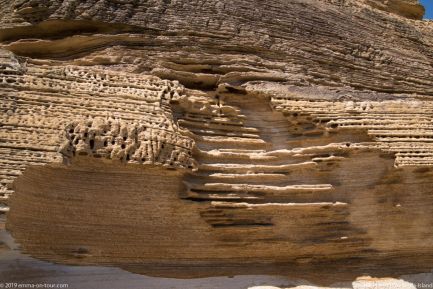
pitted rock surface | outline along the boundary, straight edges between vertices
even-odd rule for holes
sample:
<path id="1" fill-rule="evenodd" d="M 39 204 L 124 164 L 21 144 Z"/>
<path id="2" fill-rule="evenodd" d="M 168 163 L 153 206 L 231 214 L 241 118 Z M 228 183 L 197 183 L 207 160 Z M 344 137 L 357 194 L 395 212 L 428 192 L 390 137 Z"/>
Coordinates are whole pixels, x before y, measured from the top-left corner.
<path id="1" fill-rule="evenodd" d="M 309 0 L 235 1 L 210 0 L 178 1 L 12 1 L 0 0 L 0 212 L 7 213 L 6 226 L 25 253 L 40 259 L 73 265 L 108 265 L 147 275 L 187 278 L 245 274 L 277 274 L 329 284 L 365 275 L 385 277 L 429 271 L 433 260 L 433 132 L 433 23 L 421 20 L 424 9 L 416 0 L 364 1 Z"/>

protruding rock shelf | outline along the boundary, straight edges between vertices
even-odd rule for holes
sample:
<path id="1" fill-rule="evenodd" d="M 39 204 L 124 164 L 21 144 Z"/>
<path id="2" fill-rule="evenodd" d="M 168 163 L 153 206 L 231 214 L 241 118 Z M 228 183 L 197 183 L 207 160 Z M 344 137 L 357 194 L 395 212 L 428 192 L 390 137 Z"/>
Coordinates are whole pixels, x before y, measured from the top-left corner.
<path id="1" fill-rule="evenodd" d="M 7 214 L 7 228 L 25 253 L 44 260 L 68 264 L 116 266 L 135 273 L 178 278 L 246 274 L 277 274 L 327 283 L 349 280 L 361 275 L 392 276 L 429 271 L 433 263 L 433 24 L 422 20 L 423 8 L 416 0 L 364 1 L 309 0 L 235 1 L 52 1 L 0 1 L 0 214 Z"/>

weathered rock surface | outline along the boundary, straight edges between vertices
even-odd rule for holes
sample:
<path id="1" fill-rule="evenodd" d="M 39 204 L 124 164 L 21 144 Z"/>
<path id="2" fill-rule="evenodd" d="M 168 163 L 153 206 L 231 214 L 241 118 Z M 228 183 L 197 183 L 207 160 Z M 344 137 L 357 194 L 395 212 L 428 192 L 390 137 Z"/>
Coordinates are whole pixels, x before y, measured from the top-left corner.
<path id="1" fill-rule="evenodd" d="M 359 275 L 390 276 L 428 271 L 433 265 L 433 166 L 433 77 L 433 23 L 420 20 L 424 9 L 415 1 L 300 1 L 214 1 L 0 1 L 0 95 L 0 188 L 3 213 L 8 211 L 7 227 L 25 252 L 41 259 L 70 264 L 99 264 L 119 266 L 133 272 L 170 277 L 189 277 L 246 274 L 282 274 L 326 283 L 351 279 Z"/>
<path id="2" fill-rule="evenodd" d="M 387 1 L 379 0 L 366 0 L 366 2 L 376 8 L 393 13 L 409 18 L 414 19 L 422 19 L 425 11 L 424 7 L 418 3 L 418 0 L 385 0 Z"/>

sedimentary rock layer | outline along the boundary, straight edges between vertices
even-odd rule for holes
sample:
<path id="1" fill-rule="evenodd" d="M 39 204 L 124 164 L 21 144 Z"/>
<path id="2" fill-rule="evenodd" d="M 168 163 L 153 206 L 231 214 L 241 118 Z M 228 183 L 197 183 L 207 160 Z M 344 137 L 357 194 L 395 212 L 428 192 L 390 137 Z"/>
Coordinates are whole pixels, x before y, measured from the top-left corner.
<path id="1" fill-rule="evenodd" d="M 3 211 L 9 210 L 7 227 L 26 252 L 38 258 L 72 264 L 112 264 L 134 272 L 172 277 L 190 277 L 229 274 L 281 274 L 314 279 L 324 283 L 351 278 L 360 274 L 388 275 L 427 271 L 433 259 L 432 202 L 431 186 L 433 181 L 432 117 L 433 24 L 417 20 L 423 9 L 414 1 L 391 1 L 386 4 L 375 1 L 196 1 L 124 1 L 37 1 L 1 2 L 0 33 L 0 91 L 2 98 L 0 158 Z M 406 4 L 411 13 L 401 13 Z"/>
<path id="2" fill-rule="evenodd" d="M 150 76 L 140 76 L 124 73 L 111 73 L 105 70 L 89 70 L 74 66 L 36 66 L 24 61 L 20 62 L 11 52 L 2 51 L 2 56 L 4 60 L 1 72 L 2 104 L 1 126 L 2 142 L 1 148 L 2 160 L 2 193 L 5 201 L 11 192 L 10 185 L 26 166 L 56 162 L 66 161 L 77 155 L 89 155 L 111 159 L 125 163 L 158 164 L 174 167 L 188 167 L 192 169 L 194 165 L 191 155 L 193 140 L 182 134 L 174 121 L 169 104 L 170 100 L 181 96 L 184 89 L 175 82 L 166 81 Z"/>

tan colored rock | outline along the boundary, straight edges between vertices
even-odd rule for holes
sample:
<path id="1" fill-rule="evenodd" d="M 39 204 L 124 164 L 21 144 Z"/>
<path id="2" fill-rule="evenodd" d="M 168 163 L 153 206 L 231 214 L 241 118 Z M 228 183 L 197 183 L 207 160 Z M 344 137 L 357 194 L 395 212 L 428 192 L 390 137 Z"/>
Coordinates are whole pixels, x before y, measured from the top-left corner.
<path id="1" fill-rule="evenodd" d="M 432 138 L 433 97 L 433 27 L 430 22 L 419 21 L 422 9 L 416 1 L 255 1 L 212 1 L 0 1 L 4 8 L 0 13 L 0 111 L 0 177 L 1 211 L 7 213 L 7 227 L 24 252 L 38 258 L 68 264 L 117 266 L 136 273 L 179 278 L 247 274 L 279 274 L 329 284 L 367 274 L 374 276 L 395 276 L 429 270 L 433 260 Z"/>
<path id="2" fill-rule="evenodd" d="M 417 19 L 419 20 L 423 18 L 425 10 L 423 6 L 419 2 L 418 0 L 366 0 L 366 2 L 376 8 L 393 13 L 412 19 Z"/>

